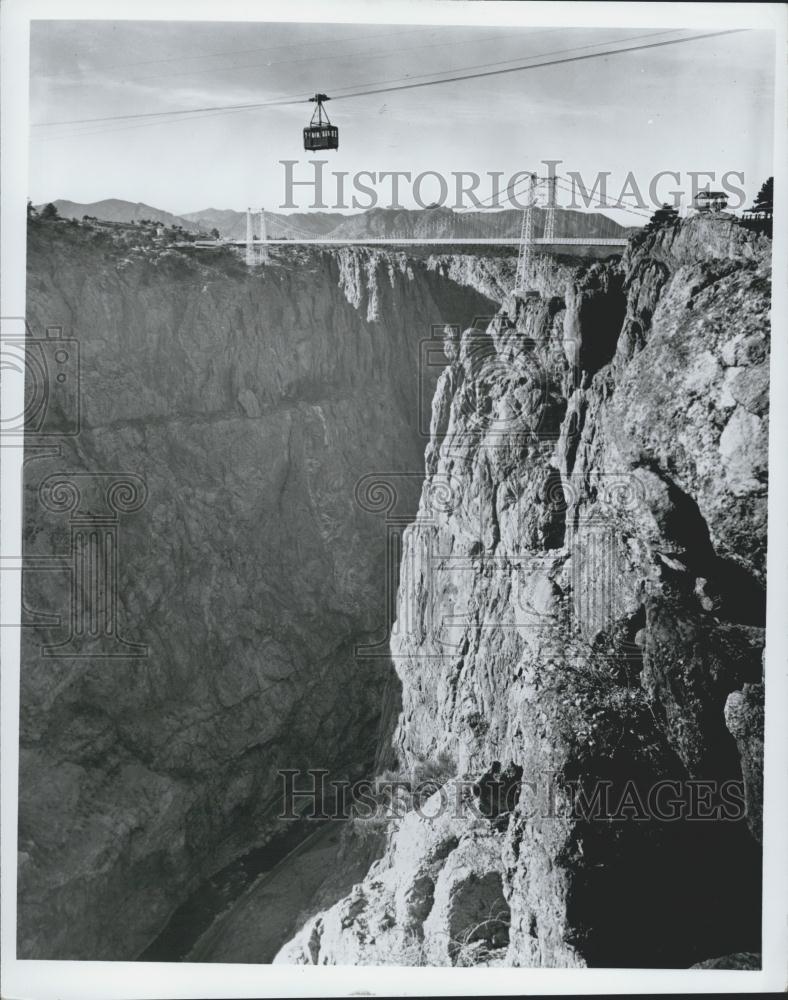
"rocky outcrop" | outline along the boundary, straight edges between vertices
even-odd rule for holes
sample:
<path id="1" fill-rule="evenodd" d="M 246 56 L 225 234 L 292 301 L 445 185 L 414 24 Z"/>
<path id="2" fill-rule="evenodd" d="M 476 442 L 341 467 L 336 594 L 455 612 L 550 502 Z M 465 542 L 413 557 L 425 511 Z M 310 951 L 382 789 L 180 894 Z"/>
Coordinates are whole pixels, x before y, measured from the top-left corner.
<path id="1" fill-rule="evenodd" d="M 148 945 L 180 902 L 213 871 L 274 834 L 279 801 L 278 768 L 324 767 L 335 776 L 364 774 L 375 754 L 382 693 L 391 670 L 386 659 L 358 659 L 354 647 L 375 641 L 386 621 L 385 523 L 354 501 L 354 486 L 369 472 L 402 474 L 401 503 L 415 509 L 424 443 L 417 428 L 419 344 L 434 324 L 457 323 L 493 308 L 487 299 L 419 266 L 363 251 L 283 251 L 265 268 L 248 270 L 227 251 L 211 256 L 129 249 L 123 256 L 102 232 L 68 223 L 33 223 L 29 233 L 28 318 L 37 336 L 53 324 L 79 343 L 80 433 L 68 436 L 65 415 L 50 411 L 49 436 L 28 438 L 26 458 L 25 623 L 21 678 L 19 958 L 132 960 Z M 117 532 L 116 634 L 141 654 L 85 658 L 86 644 L 44 651 L 68 640 L 72 608 L 83 605 L 79 582 L 70 605 L 72 528 L 80 516 L 93 531 Z M 136 504 L 115 491 L 115 507 L 103 507 L 119 482 L 130 483 Z"/>
<path id="2" fill-rule="evenodd" d="M 445 254 L 430 254 L 426 261 L 427 268 L 461 285 L 475 289 L 497 303 L 501 303 L 510 290 L 514 281 L 516 266 L 516 257 L 513 253 L 510 257 L 488 257 L 476 255 L 444 253 Z"/>
<path id="3" fill-rule="evenodd" d="M 725 719 L 727 727 L 735 739 L 741 762 L 747 818 L 751 831 L 758 841 L 762 841 L 764 728 L 764 704 L 765 688 L 762 684 L 745 684 L 742 690 L 730 692 L 725 705 Z"/>
<path id="4" fill-rule="evenodd" d="M 447 965 L 465 962 L 469 964 L 500 964 L 505 956 L 509 932 L 509 907 L 503 893 L 503 834 L 479 814 L 474 824 L 469 822 L 462 803 L 468 792 L 462 783 L 451 782 L 397 823 L 384 858 L 374 863 L 366 879 L 334 907 L 309 921 L 294 939 L 278 955 L 275 962 L 305 964 L 416 964 Z"/>
<path id="5" fill-rule="evenodd" d="M 762 966 L 760 953 L 743 952 L 707 960 L 693 965 L 692 968 L 703 969 L 732 970 L 760 970 Z"/>
<path id="6" fill-rule="evenodd" d="M 393 660 L 404 691 L 395 745 L 406 768 L 450 752 L 462 786 L 484 774 L 521 773 L 519 797 L 500 822 L 480 814 L 475 796 L 452 796 L 455 806 L 432 821 L 413 813 L 395 823 L 387 854 L 348 898 L 312 920 L 277 960 L 317 963 L 459 961 L 449 943 L 471 930 L 492 899 L 508 925 L 481 945 L 478 960 L 528 966 L 687 966 L 725 954 L 758 952 L 760 936 L 760 854 L 756 838 L 760 810 L 761 670 L 764 624 L 770 243 L 744 232 L 730 217 L 696 218 L 633 239 L 622 261 L 588 266 L 559 294 L 509 298 L 488 328 L 446 337 L 447 366 L 436 386 L 419 517 L 405 535 Z"/>

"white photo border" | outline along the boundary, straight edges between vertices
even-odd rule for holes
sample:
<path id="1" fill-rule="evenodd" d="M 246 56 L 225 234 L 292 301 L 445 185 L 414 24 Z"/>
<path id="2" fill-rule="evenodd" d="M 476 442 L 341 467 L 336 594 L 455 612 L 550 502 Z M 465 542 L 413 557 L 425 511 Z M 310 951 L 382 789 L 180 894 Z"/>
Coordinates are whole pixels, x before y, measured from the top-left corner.
<path id="1" fill-rule="evenodd" d="M 764 845 L 763 968 L 759 971 L 590 969 L 325 967 L 131 962 L 21 961 L 16 959 L 16 857 L 19 714 L 19 628 L 0 628 L 2 667 L 0 697 L 2 752 L 1 815 L 2 997 L 38 1000 L 139 1000 L 171 998 L 339 996 L 362 992 L 383 995 L 490 995 L 785 991 L 788 985 L 788 853 L 785 848 L 788 825 L 788 727 L 785 721 L 788 695 L 788 392 L 781 392 L 788 368 L 788 282 L 788 199 L 783 181 L 788 175 L 786 28 L 788 7 L 779 3 L 597 3 L 476 0 L 291 0 L 286 4 L 263 0 L 61 0 L 4 0 L 0 13 L 2 96 L 0 240 L 0 318 L 25 315 L 26 207 L 28 183 L 29 22 L 40 19 L 243 21 L 533 26 L 679 28 L 738 27 L 774 30 L 776 67 L 774 176 L 779 178 L 775 198 L 773 316 L 770 464 L 767 617 Z M 0 555 L 21 551 L 22 448 L 0 447 L 1 498 Z M 20 573 L 3 572 L 0 584 L 2 621 L 20 621 Z M 22 412 L 23 375 L 2 371 L 2 416 Z"/>

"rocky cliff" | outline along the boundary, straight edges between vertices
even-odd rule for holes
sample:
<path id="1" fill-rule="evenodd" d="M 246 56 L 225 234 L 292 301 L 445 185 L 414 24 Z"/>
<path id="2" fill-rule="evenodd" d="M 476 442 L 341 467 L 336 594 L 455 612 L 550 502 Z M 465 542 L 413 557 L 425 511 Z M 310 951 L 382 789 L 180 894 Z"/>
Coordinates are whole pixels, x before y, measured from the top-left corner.
<path id="1" fill-rule="evenodd" d="M 132 960 L 148 945 L 189 892 L 218 868 L 275 833 L 280 768 L 324 767 L 335 775 L 364 773 L 374 757 L 388 661 L 357 659 L 354 646 L 375 641 L 386 624 L 385 523 L 355 501 L 355 486 L 369 472 L 403 473 L 403 502 L 418 499 L 424 442 L 417 425 L 419 345 L 435 324 L 460 323 L 496 308 L 488 298 L 416 263 L 365 252 L 283 252 L 267 267 L 249 270 L 226 251 L 208 258 L 132 245 L 121 250 L 108 234 L 63 222 L 33 221 L 29 231 L 28 318 L 36 337 L 58 325 L 63 335 L 40 350 L 53 380 L 61 362 L 73 386 L 79 349 L 79 406 L 52 381 L 43 403 L 34 392 L 39 369 L 30 369 L 32 400 L 49 412 L 26 444 L 25 611 L 21 684 L 19 958 Z M 87 544 L 100 554 L 86 568 L 77 556 Z M 108 580 L 107 590 L 91 592 L 86 580 Z"/>
<path id="2" fill-rule="evenodd" d="M 591 265 L 553 292 L 508 299 L 487 329 L 446 335 L 447 365 L 437 384 L 418 520 L 406 531 L 392 649 L 403 702 L 394 745 L 413 783 L 429 761 L 452 762 L 439 790 L 390 822 L 387 852 L 347 897 L 309 922 L 276 960 L 301 963 L 508 964 L 527 966 L 685 966 L 760 950 L 760 840 L 767 464 L 770 243 L 745 233 L 731 218 L 695 218 L 633 239 L 622 261 Z"/>

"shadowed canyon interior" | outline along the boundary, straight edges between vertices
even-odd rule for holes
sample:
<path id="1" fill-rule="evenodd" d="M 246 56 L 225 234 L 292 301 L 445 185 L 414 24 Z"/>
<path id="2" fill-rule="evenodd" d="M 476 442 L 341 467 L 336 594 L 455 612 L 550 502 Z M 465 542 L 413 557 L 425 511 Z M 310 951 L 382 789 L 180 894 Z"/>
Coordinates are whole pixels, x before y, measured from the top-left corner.
<path id="1" fill-rule="evenodd" d="M 89 659 L 41 653 L 64 639 L 64 625 L 23 629 L 20 783 L 19 956 L 46 958 L 551 966 L 687 966 L 739 954 L 744 965 L 760 952 L 761 802 L 767 469 L 770 243 L 724 218 L 694 218 L 634 237 L 621 259 L 556 262 L 529 295 L 511 295 L 514 258 L 474 252 L 419 256 L 371 249 L 289 250 L 251 272 L 232 257 L 121 259 L 80 225 L 30 226 L 27 312 L 34 331 L 56 324 L 80 344 L 80 433 L 26 448 L 24 553 L 29 565 L 70 551 L 75 511 L 45 501 L 50 476 L 85 485 L 85 473 L 143 481 L 144 503 L 116 517 L 119 634 L 148 655 Z M 362 821 L 290 831 L 277 818 L 281 769 L 325 768 L 338 779 L 417 770 L 440 760 L 437 816 L 418 809 L 367 834 Z M 638 820 L 639 804 L 657 784 L 742 781 L 748 816 L 737 821 Z M 25 575 L 25 608 L 70 622 L 68 565 Z M 615 823 L 563 809 L 572 790 L 601 784 L 630 811 Z M 357 654 L 385 638 L 388 606 L 396 613 L 389 657 Z M 484 799 L 485 782 L 507 789 L 502 801 Z M 549 776 L 554 810 L 540 800 Z M 386 562 L 393 524 L 400 542 Z"/>

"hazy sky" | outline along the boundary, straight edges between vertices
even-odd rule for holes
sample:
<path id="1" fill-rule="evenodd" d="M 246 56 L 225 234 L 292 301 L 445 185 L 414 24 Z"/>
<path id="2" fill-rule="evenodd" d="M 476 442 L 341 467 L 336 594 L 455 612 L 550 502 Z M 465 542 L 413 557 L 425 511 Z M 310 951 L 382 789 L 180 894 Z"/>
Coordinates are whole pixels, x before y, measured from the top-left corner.
<path id="1" fill-rule="evenodd" d="M 617 195 L 629 170 L 646 193 L 650 178 L 660 170 L 680 171 L 684 190 L 689 188 L 688 170 L 743 171 L 749 199 L 772 170 L 772 106 L 774 43 L 771 33 L 750 31 L 694 42 L 414 90 L 332 100 L 327 109 L 340 130 L 340 151 L 322 154 L 330 171 L 451 171 L 503 172 L 505 179 L 546 159 L 562 160 L 559 172 L 578 171 L 591 182 L 598 171 L 611 171 L 610 195 Z M 678 34 L 636 29 L 501 28 L 261 23 L 38 21 L 31 31 L 31 124 L 308 97 L 445 72 L 458 73 L 546 57 L 559 59 L 604 47 L 660 41 Z M 31 128 L 30 196 L 35 203 L 60 198 L 89 202 L 111 197 L 143 202 L 178 213 L 209 207 L 243 209 L 248 205 L 279 209 L 285 198 L 283 159 L 297 159 L 296 177 L 312 177 L 301 136 L 313 105 L 300 104 L 173 119 L 128 120 Z M 300 188 L 296 204 L 307 208 L 308 192 Z M 659 189 L 665 194 L 676 186 L 668 178 Z M 413 204 L 406 184 L 403 204 Z M 387 199 L 389 183 L 377 187 Z M 333 205 L 333 183 L 326 189 Z"/>

